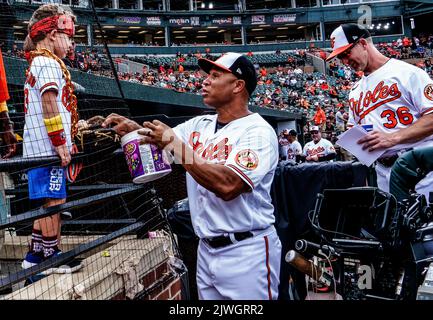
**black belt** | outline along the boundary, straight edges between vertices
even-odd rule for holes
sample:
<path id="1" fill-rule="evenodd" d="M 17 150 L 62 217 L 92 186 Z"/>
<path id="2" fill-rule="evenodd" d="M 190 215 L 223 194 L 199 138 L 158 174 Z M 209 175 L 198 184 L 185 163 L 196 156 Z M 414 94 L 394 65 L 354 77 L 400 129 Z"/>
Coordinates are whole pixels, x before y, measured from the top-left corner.
<path id="1" fill-rule="evenodd" d="M 392 167 L 395 162 L 398 158 L 399 156 L 397 154 L 387 157 L 382 157 L 378 159 L 377 158 L 377 162 L 381 164 L 385 167 Z"/>
<path id="2" fill-rule="evenodd" d="M 387 157 L 382 157 L 378 159 L 377 158 L 377 162 L 381 164 L 386 167 L 392 167 L 396 161 L 399 157 L 401 155 L 406 152 L 413 150 L 413 148 L 409 148 L 407 149 L 399 150 L 401 151 L 397 154 L 392 155 Z"/>
<path id="3" fill-rule="evenodd" d="M 213 248 L 219 248 L 227 246 L 233 244 L 233 243 L 229 236 L 217 236 L 219 237 L 209 238 L 204 238 L 203 241 Z M 234 233 L 234 238 L 238 241 L 240 241 L 253 237 L 253 233 L 249 231 L 245 232 L 242 232 Z"/>

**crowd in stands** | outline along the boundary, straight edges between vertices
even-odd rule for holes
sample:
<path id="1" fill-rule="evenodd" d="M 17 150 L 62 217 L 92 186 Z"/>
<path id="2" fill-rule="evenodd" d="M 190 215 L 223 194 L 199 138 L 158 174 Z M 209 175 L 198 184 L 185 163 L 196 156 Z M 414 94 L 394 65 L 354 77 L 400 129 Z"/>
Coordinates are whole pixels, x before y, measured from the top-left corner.
<path id="1" fill-rule="evenodd" d="M 329 75 L 316 72 L 304 72 L 307 61 L 307 56 L 305 50 L 298 50 L 294 52 L 280 52 L 261 54 L 249 52 L 245 55 L 255 63 L 259 77 L 257 87 L 250 101 L 253 106 L 283 110 L 304 115 L 309 123 L 304 129 L 304 135 L 309 136 L 309 125 L 318 125 L 323 131 L 323 137 L 334 143 L 337 135 L 343 130 L 348 117 L 348 94 L 353 84 L 363 73 L 358 73 L 334 60 L 329 65 Z M 125 56 L 113 58 L 115 65 L 121 62 L 121 58 L 143 63 L 143 69 L 139 72 L 117 72 L 120 80 L 151 86 L 155 86 L 180 92 L 200 94 L 205 75 L 197 69 L 197 59 L 204 57 L 210 59 L 216 59 L 219 55 L 213 54 L 208 47 L 203 53 L 198 51 L 185 54 L 178 53 L 174 56 L 161 56 L 129 57 Z M 402 59 L 407 57 L 416 59 L 416 64 L 428 72 L 433 79 L 432 56 L 432 36 L 409 39 L 405 38 L 396 40 L 391 43 L 381 43 L 376 46 L 386 55 L 395 58 Z M 113 77 L 109 61 L 104 53 L 100 53 L 95 49 L 88 49 L 78 52 L 72 50 L 64 61 L 68 67 L 78 69 L 82 71 L 102 76 Z M 24 52 L 14 45 L 12 50 L 5 53 L 16 57 L 24 58 Z M 310 49 L 310 52 L 322 58 L 326 58 L 322 50 Z"/>

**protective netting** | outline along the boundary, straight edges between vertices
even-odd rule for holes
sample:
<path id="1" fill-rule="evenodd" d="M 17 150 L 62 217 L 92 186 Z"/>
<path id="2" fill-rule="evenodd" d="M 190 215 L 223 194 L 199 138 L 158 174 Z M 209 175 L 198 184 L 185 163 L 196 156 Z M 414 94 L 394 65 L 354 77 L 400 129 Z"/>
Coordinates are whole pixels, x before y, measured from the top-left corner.
<path id="1" fill-rule="evenodd" d="M 89 49 L 79 53 L 76 68 L 71 68 L 74 46 L 71 25 L 75 20 L 69 11 L 63 11 L 52 5 L 34 15 L 27 23 L 27 28 L 16 28 L 16 13 L 8 3 L 0 3 L 0 41 L 5 70 L 0 70 L 0 79 L 7 79 L 7 87 L 0 88 L 2 93 L 8 92 L 8 97 L 4 96 L 8 109 L 1 112 L 1 155 L 8 157 L 0 161 L 0 299 L 118 299 L 157 298 L 159 293 L 168 288 L 172 299 L 180 299 L 180 293 L 170 289 L 185 270 L 178 256 L 177 247 L 167 222 L 165 210 L 185 196 L 184 174 L 180 167 L 173 166 L 173 173 L 153 183 L 134 184 L 119 141 L 94 149 L 90 146 L 75 149 L 78 119 L 86 120 L 96 116 L 103 118 L 114 112 L 126 116 L 131 114 L 117 79 L 107 79 L 116 75 L 110 55 Z M 32 43 L 22 43 L 27 35 L 31 35 Z M 172 189 L 181 184 L 179 190 Z"/>

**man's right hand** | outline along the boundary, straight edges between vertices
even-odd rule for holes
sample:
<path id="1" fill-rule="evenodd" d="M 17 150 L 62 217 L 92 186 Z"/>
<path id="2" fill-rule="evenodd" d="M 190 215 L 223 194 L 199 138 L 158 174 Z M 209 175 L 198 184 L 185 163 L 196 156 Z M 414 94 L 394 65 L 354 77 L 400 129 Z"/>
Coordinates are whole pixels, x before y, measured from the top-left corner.
<path id="1" fill-rule="evenodd" d="M 112 126 L 112 129 L 116 131 L 120 136 L 123 136 L 135 130 L 143 128 L 139 124 L 123 116 L 117 114 L 115 113 L 111 113 L 105 120 L 102 124 L 102 127 L 106 128 L 107 127 Z"/>
<path id="2" fill-rule="evenodd" d="M 4 144 L 6 147 L 7 151 L 5 155 L 4 154 L 3 159 L 6 159 L 11 157 L 15 155 L 17 147 L 16 144 L 17 144 L 17 140 L 13 130 L 5 132 L 4 132 L 0 134 Z"/>
<path id="3" fill-rule="evenodd" d="M 55 147 L 56 151 L 61 159 L 61 165 L 62 167 L 66 167 L 70 162 L 71 160 L 71 156 L 69 151 L 67 147 L 67 144 L 65 144 Z"/>

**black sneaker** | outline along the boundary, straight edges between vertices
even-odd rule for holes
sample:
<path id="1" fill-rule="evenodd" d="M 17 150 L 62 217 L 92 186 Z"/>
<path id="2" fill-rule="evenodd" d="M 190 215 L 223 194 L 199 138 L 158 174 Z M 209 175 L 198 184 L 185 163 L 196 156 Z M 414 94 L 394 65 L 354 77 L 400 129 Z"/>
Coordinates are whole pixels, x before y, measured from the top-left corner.
<path id="1" fill-rule="evenodd" d="M 64 211 L 60 213 L 62 221 L 63 220 L 70 220 L 72 219 L 72 215 L 71 212 L 67 211 Z"/>

